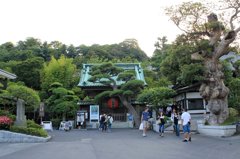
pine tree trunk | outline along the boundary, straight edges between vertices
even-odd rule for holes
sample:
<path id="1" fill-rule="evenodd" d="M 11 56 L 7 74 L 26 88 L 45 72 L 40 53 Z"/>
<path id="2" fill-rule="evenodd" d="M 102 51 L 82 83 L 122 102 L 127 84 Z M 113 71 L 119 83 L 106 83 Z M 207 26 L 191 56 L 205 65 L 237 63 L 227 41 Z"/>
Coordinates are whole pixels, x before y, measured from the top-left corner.
<path id="1" fill-rule="evenodd" d="M 208 16 L 208 24 L 214 24 L 210 30 L 209 35 L 209 45 L 213 51 L 210 57 L 208 55 L 204 58 L 205 74 L 205 80 L 202 84 L 200 88 L 200 93 L 205 100 L 209 101 L 207 106 L 210 111 L 210 115 L 208 121 L 211 125 L 215 125 L 223 123 L 227 119 L 229 115 L 228 108 L 228 98 L 229 90 L 224 84 L 224 75 L 222 71 L 222 66 L 219 61 L 220 57 L 228 53 L 229 51 L 229 46 L 236 38 L 237 34 L 240 30 L 239 26 L 235 31 L 233 27 L 230 28 L 233 29 L 229 31 L 222 37 L 220 37 L 224 34 L 224 30 L 221 26 L 221 22 L 219 22 L 216 14 L 212 13 Z M 232 26 L 234 25 L 231 20 L 231 22 Z"/>
<path id="2" fill-rule="evenodd" d="M 223 72 L 221 71 L 222 67 L 222 66 L 218 61 L 213 58 L 212 58 L 206 60 L 204 64 L 206 69 L 205 75 L 205 79 L 206 79 L 202 84 L 199 91 L 200 91 L 201 96 L 208 101 L 208 102 L 207 106 L 210 111 L 209 121 L 208 119 L 209 124 L 214 125 L 220 124 L 224 122 L 227 118 L 228 116 L 228 102 L 227 97 L 228 99 L 229 90 L 224 84 L 223 80 L 224 76 Z"/>
<path id="3" fill-rule="evenodd" d="M 123 96 L 119 96 L 120 99 L 123 104 L 133 116 L 134 121 L 135 125 L 135 127 L 139 127 L 140 123 L 140 117 L 136 110 L 134 108 L 131 104 L 127 99 L 127 98 Z"/>

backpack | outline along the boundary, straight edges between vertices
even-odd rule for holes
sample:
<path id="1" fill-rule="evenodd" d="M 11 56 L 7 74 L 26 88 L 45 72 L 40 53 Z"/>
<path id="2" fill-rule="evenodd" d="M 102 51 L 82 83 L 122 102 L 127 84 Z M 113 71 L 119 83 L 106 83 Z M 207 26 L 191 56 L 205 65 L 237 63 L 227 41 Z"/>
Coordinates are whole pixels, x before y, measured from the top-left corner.
<path id="1" fill-rule="evenodd" d="M 105 121 L 105 117 L 106 116 L 102 115 L 100 121 L 103 122 Z"/>

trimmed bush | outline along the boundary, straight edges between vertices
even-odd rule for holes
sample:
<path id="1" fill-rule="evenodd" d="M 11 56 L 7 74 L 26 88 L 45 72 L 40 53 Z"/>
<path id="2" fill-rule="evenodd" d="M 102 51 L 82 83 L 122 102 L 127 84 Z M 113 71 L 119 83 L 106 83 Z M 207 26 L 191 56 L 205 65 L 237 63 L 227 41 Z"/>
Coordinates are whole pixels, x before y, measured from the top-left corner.
<path id="1" fill-rule="evenodd" d="M 42 137 L 47 137 L 48 135 L 46 131 L 41 128 L 41 129 L 32 128 L 15 126 L 11 126 L 10 129 L 10 131 L 18 133 L 21 133 L 29 135 L 37 136 Z"/>
<path id="2" fill-rule="evenodd" d="M 27 128 L 32 128 L 39 129 L 43 128 L 38 124 L 37 124 L 32 120 L 27 120 Z"/>
<path id="3" fill-rule="evenodd" d="M 11 126 L 10 129 L 10 131 L 18 133 L 27 134 L 28 134 L 28 131 L 26 127 L 15 126 Z"/>
<path id="4" fill-rule="evenodd" d="M 56 119 L 51 119 L 52 123 L 52 125 L 54 128 L 58 128 L 61 122 L 61 119 L 55 118 Z"/>
<path id="5" fill-rule="evenodd" d="M 48 135 L 48 134 L 44 129 L 43 130 L 41 126 L 37 124 L 32 120 L 27 120 L 27 127 L 13 126 L 10 127 L 10 131 L 18 133 L 22 133 L 24 134 L 36 136 L 43 137 L 47 137 Z"/>

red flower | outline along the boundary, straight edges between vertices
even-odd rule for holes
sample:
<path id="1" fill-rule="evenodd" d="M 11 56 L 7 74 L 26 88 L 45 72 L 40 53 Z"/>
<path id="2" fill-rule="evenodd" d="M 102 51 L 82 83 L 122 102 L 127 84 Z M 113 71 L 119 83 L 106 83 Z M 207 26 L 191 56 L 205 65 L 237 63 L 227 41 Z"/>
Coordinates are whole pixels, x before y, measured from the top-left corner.
<path id="1" fill-rule="evenodd" d="M 10 117 L 4 116 L 0 116 L 0 125 L 11 125 L 13 123 L 12 119 L 8 118 Z"/>

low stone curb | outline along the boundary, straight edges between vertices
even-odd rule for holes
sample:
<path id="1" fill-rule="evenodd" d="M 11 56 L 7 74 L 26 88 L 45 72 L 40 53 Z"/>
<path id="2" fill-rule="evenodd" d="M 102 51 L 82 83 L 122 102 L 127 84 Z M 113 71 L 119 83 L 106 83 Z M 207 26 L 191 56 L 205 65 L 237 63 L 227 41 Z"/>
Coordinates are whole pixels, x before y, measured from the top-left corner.
<path id="1" fill-rule="evenodd" d="M 1 130 L 0 131 L 0 143 L 41 143 L 49 141 L 51 138 L 51 136 L 45 137 L 47 138 L 41 137 L 40 137 L 29 135 L 18 133 L 12 132 Z"/>
<path id="2" fill-rule="evenodd" d="M 204 122 L 201 120 L 199 120 L 198 123 L 198 132 L 201 134 L 209 136 L 224 137 L 233 136 L 236 132 L 236 125 L 227 125 L 223 126 L 219 125 L 220 126 L 214 125 L 204 125 Z"/>

